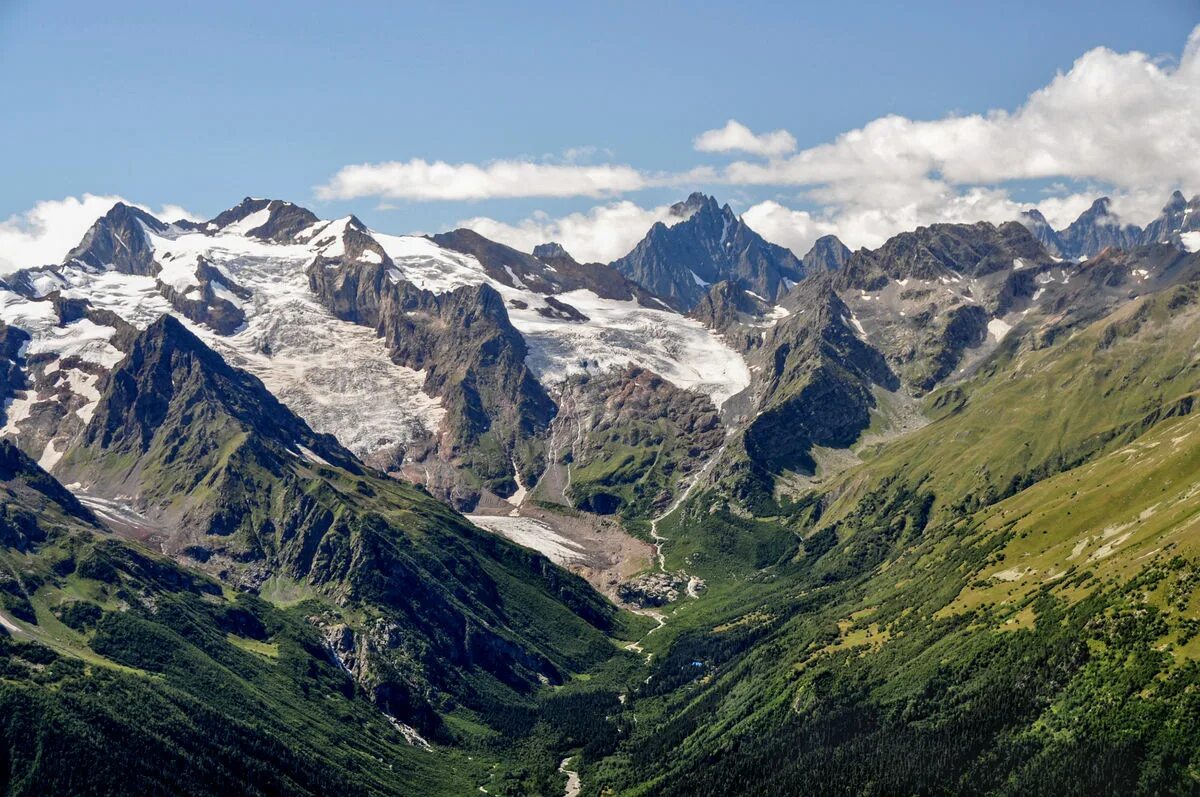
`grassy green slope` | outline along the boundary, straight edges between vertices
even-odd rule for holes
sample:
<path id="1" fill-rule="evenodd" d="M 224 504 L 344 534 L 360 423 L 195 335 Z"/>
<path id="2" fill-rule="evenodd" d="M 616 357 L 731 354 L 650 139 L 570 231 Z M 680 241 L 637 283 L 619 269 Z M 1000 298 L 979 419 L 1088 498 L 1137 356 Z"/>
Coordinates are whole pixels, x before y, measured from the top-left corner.
<path id="1" fill-rule="evenodd" d="M 106 534 L 62 489 L 10 444 L 2 442 L 0 457 L 20 467 L 7 469 L 0 486 L 3 508 L 0 574 L 5 596 L 0 646 L 0 783 L 7 794 L 128 793 L 463 794 L 486 770 L 450 750 L 434 756 L 410 745 L 332 661 L 316 630 L 305 619 L 306 606 L 283 611 L 254 596 L 229 592 L 213 581 Z"/>
<path id="2" fill-rule="evenodd" d="M 1200 508 L 1200 420 L 1190 412 L 1200 378 L 1194 348 L 1200 329 L 1195 288 L 1184 286 L 1141 300 L 1047 348 L 1020 348 L 1015 336 L 973 380 L 930 397 L 933 424 L 877 451 L 869 461 L 771 519 L 749 520 L 727 513 L 718 494 L 701 495 L 660 529 L 673 540 L 666 551 L 710 579 L 710 595 L 681 607 L 646 648 L 656 652 L 652 680 L 632 687 L 623 720 L 636 730 L 616 754 L 584 770 L 585 793 L 708 794 L 987 792 L 1072 794 L 1193 792 L 1200 789 L 1200 620 L 1200 539 L 1195 526 Z"/>

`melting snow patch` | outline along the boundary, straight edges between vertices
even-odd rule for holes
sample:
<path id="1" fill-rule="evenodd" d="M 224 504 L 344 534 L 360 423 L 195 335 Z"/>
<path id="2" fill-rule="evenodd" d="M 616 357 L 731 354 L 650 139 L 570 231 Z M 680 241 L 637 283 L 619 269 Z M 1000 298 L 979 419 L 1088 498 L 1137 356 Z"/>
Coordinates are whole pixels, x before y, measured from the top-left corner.
<path id="1" fill-rule="evenodd" d="M 51 439 L 47 443 L 38 461 L 38 465 L 44 470 L 49 472 L 59 460 L 64 452 L 57 449 L 57 440 Z"/>
<path id="2" fill-rule="evenodd" d="M 303 457 L 312 463 L 328 467 L 332 467 L 328 461 L 305 446 L 297 444 L 297 447 Z"/>
<path id="3" fill-rule="evenodd" d="M 1002 341 L 1011 329 L 1011 325 L 996 317 L 988 322 L 987 327 L 989 334 L 997 341 Z"/>
<path id="4" fill-rule="evenodd" d="M 1200 252 L 1200 231 L 1184 232 L 1180 235 L 1181 244 L 1186 251 L 1190 253 Z"/>
<path id="5" fill-rule="evenodd" d="M 565 565 L 584 560 L 583 546 L 563 536 L 543 522 L 532 518 L 500 516 L 470 515 L 466 518 L 481 528 L 504 537 L 522 546 L 536 550 L 559 565 Z"/>

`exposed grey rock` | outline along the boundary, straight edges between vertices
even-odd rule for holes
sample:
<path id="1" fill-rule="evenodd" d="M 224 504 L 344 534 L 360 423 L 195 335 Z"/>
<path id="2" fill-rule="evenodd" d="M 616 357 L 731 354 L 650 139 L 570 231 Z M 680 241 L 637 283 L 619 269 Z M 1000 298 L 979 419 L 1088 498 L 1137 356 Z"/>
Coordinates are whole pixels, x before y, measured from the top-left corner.
<path id="1" fill-rule="evenodd" d="M 1040 211 L 1036 207 L 1022 212 L 1020 220 L 1051 255 L 1061 256 L 1063 245 L 1059 233 L 1055 231 Z"/>
<path id="2" fill-rule="evenodd" d="M 843 267 L 849 259 L 852 253 L 835 235 L 827 235 L 818 238 L 810 250 L 802 259 L 803 266 L 806 273 L 819 273 L 823 271 L 835 271 Z"/>
<path id="3" fill-rule="evenodd" d="M 544 261 L 548 259 L 565 258 L 571 257 L 565 248 L 557 242 L 548 242 L 539 245 L 534 248 L 532 252 L 533 256 Z"/>
<path id="4" fill-rule="evenodd" d="M 678 600 L 681 594 L 686 590 L 689 580 L 688 574 L 682 571 L 672 573 L 654 572 L 641 575 L 619 585 L 616 591 L 620 600 L 633 605 L 644 607 L 659 607 Z"/>
<path id="5" fill-rule="evenodd" d="M 1175 191 L 1159 216 L 1145 228 L 1141 240 L 1142 244 L 1169 243 L 1181 248 L 1180 233 L 1200 231 L 1200 195 L 1194 196 L 1189 202 L 1180 191 Z"/>
<path id="6" fill-rule="evenodd" d="M 153 251 L 142 225 L 156 231 L 166 230 L 166 225 L 149 214 L 137 208 L 118 202 L 102 217 L 94 223 L 77 246 L 67 254 L 64 263 L 79 262 L 93 269 L 112 268 L 122 273 L 152 277 L 158 270 Z"/>
<path id="7" fill-rule="evenodd" d="M 611 264 L 622 274 L 643 286 L 682 312 L 690 311 L 703 297 L 712 283 L 729 280 L 773 303 L 785 293 L 789 283 L 799 281 L 806 271 L 800 260 L 785 248 L 769 243 L 756 233 L 726 205 L 721 208 L 713 198 L 696 193 L 690 196 L 686 202 L 673 206 L 673 214 L 681 220 L 671 226 L 657 222 L 633 251 Z"/>
<path id="8" fill-rule="evenodd" d="M 706 295 L 692 308 L 688 315 L 721 334 L 727 343 L 743 353 L 758 347 L 762 342 L 765 328 L 771 324 L 765 319 L 771 308 L 768 304 L 731 281 L 722 281 L 713 285 Z"/>
<path id="9" fill-rule="evenodd" d="M 524 362 L 528 350 L 523 338 L 511 324 L 501 296 L 489 285 L 465 286 L 445 294 L 435 294 L 394 278 L 389 262 L 334 262 L 321 258 L 309 268 L 310 287 L 335 316 L 374 328 L 384 337 L 394 362 L 425 372 L 425 391 L 442 399 L 447 411 L 444 432 L 434 446 L 442 456 L 471 469 L 489 490 L 504 498 L 518 489 L 512 463 L 519 467 L 522 484 L 534 485 L 544 465 L 541 439 L 555 413 L 555 406 Z M 455 495 L 457 505 L 465 509 L 473 508 L 478 492 Z"/>
<path id="10" fill-rule="evenodd" d="M 489 277 L 505 285 L 514 286 L 517 280 L 528 289 L 547 296 L 580 289 L 589 290 L 603 298 L 627 301 L 635 300 L 644 306 L 660 307 L 652 294 L 620 274 L 610 265 L 597 263 L 579 264 L 559 244 L 547 244 L 537 247 L 534 254 L 527 254 L 488 239 L 471 230 L 459 229 L 451 232 L 430 236 L 430 240 L 445 248 L 473 256 L 481 263 Z"/>
<path id="11" fill-rule="evenodd" d="M 1094 201 L 1092 205 L 1064 230 L 1060 233 L 1061 245 L 1064 256 L 1075 258 L 1084 257 L 1093 257 L 1109 247 L 1122 249 L 1137 245 L 1142 239 L 1142 231 L 1136 226 L 1123 223 L 1110 209 L 1111 201 L 1108 197 L 1102 197 Z"/>
<path id="12" fill-rule="evenodd" d="M 247 235 L 279 243 L 289 243 L 294 241 L 296 235 L 319 221 L 318 217 L 307 209 L 286 201 L 270 199 L 256 199 L 248 197 L 236 206 L 219 214 L 208 222 L 191 225 L 196 229 L 207 232 L 225 228 L 250 216 L 264 209 L 270 211 L 267 220 L 262 224 L 247 231 Z"/>

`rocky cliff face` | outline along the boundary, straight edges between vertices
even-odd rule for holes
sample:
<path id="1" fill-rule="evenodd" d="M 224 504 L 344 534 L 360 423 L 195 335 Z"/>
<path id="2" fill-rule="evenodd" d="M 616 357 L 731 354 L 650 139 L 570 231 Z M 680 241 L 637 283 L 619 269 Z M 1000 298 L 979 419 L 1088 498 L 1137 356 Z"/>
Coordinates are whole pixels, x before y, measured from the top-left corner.
<path id="1" fill-rule="evenodd" d="M 859 335 L 851 322 L 852 315 L 827 276 L 802 281 L 788 298 L 793 311 L 763 332 L 761 343 L 750 356 L 754 378 L 750 411 L 740 433 L 734 437 L 715 472 L 731 496 L 749 508 L 770 506 L 778 479 L 792 474 L 812 475 L 818 467 L 812 451 L 817 446 L 844 448 L 852 444 L 869 424 L 875 403 L 874 387 L 895 391 L 901 385 L 882 355 Z"/>
<path id="2" fill-rule="evenodd" d="M 774 314 L 772 307 L 733 282 L 723 281 L 713 285 L 708 292 L 692 309 L 688 315 L 721 334 L 725 342 L 744 353 L 760 346 L 764 339 L 764 329 L 770 327 Z"/>
<path id="3" fill-rule="evenodd" d="M 1191 200 L 1187 200 L 1181 192 L 1175 191 L 1164 207 L 1160 215 L 1145 228 L 1141 237 L 1142 244 L 1170 243 L 1178 248 L 1182 248 L 1181 234 L 1200 231 L 1200 195 L 1193 196 Z"/>
<path id="4" fill-rule="evenodd" d="M 835 235 L 827 235 L 818 238 L 808 253 L 803 257 L 802 261 L 805 272 L 809 274 L 817 274 L 827 271 L 836 271 L 845 266 L 852 253 Z"/>
<path id="5" fill-rule="evenodd" d="M 154 253 L 143 226 L 155 231 L 166 230 L 166 225 L 149 214 L 123 203 L 118 203 L 90 228 L 78 245 L 67 254 L 64 263 L 76 262 L 93 269 L 112 268 L 122 273 L 145 276 L 154 276 L 158 270 L 154 257 Z"/>
<path id="6" fill-rule="evenodd" d="M 286 201 L 274 199 L 258 199 L 247 197 L 234 207 L 227 210 L 205 223 L 186 225 L 192 228 L 209 234 L 236 226 L 243 234 L 266 241 L 277 243 L 290 243 L 296 240 L 297 234 L 311 227 L 319 221 L 318 217 L 307 209 Z"/>
<path id="7" fill-rule="evenodd" d="M 541 439 L 555 413 L 555 406 L 524 363 L 527 350 L 523 338 L 510 323 L 501 296 L 488 285 L 466 286 L 438 295 L 397 278 L 389 262 L 332 263 L 316 261 L 309 270 L 310 287 L 336 316 L 377 329 L 395 362 L 425 373 L 425 391 L 442 398 L 448 414 L 440 437 L 432 446 L 445 456 L 463 465 L 479 479 L 479 485 L 504 498 L 517 490 L 517 478 L 524 484 L 534 484 L 544 465 Z M 464 509 L 473 506 L 479 494 L 467 488 L 454 497 Z"/>
<path id="8" fill-rule="evenodd" d="M 1055 231 L 1037 208 L 1024 211 L 1020 220 L 1046 248 L 1050 254 L 1076 260 L 1083 260 L 1097 256 L 1107 249 L 1131 249 L 1135 247 L 1160 243 L 1170 244 L 1180 249 L 1188 249 L 1181 236 L 1185 233 L 1200 231 L 1200 194 L 1189 200 L 1177 189 L 1172 194 L 1159 215 L 1143 229 L 1124 221 L 1112 211 L 1109 197 L 1100 197 L 1065 229 Z"/>
<path id="9" fill-rule="evenodd" d="M 1043 246 L 1049 254 L 1056 256 L 1062 256 L 1063 243 L 1059 234 L 1038 209 L 1034 208 L 1022 212 L 1019 221 L 1027 227 L 1033 235 Z"/>
<path id="10" fill-rule="evenodd" d="M 970 350 L 979 347 L 989 336 L 989 323 L 1028 305 L 1052 270 L 1060 267 L 1024 225 L 1011 221 L 998 227 L 988 223 L 932 225 L 893 237 L 877 250 L 855 252 L 832 280 L 851 311 L 853 323 L 865 339 L 882 352 L 902 380 L 919 394 L 929 390 L 957 369 Z M 991 329 L 1007 329 L 1007 323 Z"/>
<path id="11" fill-rule="evenodd" d="M 688 312 L 702 299 L 710 285 L 725 280 L 731 281 L 771 302 L 777 301 L 787 290 L 787 286 L 803 277 L 805 270 L 800 260 L 785 248 L 769 243 L 756 233 L 726 205 L 722 207 L 711 197 L 694 193 L 688 200 L 675 206 L 675 216 L 681 220 L 671 226 L 658 222 L 630 253 L 611 264 L 622 274 L 643 286 L 682 312 Z"/>
<path id="12" fill-rule="evenodd" d="M 1060 234 L 1063 252 L 1070 257 L 1091 257 L 1108 248 L 1126 248 L 1139 244 L 1142 238 L 1142 231 L 1134 225 L 1123 223 L 1111 210 L 1111 201 L 1107 196 L 1096 200 L 1089 209 L 1082 214 Z"/>
<path id="13" fill-rule="evenodd" d="M 575 404 L 588 408 L 576 421 L 577 435 L 568 455 L 572 481 L 567 496 L 576 507 L 600 514 L 623 513 L 635 519 L 650 516 L 665 509 L 677 495 L 679 485 L 718 449 L 726 434 L 711 400 L 706 395 L 678 389 L 654 373 L 637 367 L 595 376 L 578 378 L 570 389 Z"/>

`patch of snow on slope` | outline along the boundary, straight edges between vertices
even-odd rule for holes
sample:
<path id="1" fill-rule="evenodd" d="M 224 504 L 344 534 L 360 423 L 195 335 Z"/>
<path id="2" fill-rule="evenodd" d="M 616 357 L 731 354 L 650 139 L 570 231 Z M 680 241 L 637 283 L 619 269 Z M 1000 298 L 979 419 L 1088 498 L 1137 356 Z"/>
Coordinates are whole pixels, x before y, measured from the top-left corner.
<path id="1" fill-rule="evenodd" d="M 435 293 L 446 293 L 460 287 L 493 281 L 488 279 L 482 265 L 473 257 L 444 249 L 427 239 L 417 236 L 396 236 L 382 234 L 372 231 L 372 235 L 402 272 L 405 279 L 417 286 Z"/>
<path id="2" fill-rule="evenodd" d="M 57 449 L 57 439 L 51 439 L 47 443 L 38 461 L 38 465 L 49 473 L 65 452 Z"/>
<path id="3" fill-rule="evenodd" d="M 866 331 L 862 324 L 855 314 L 852 311 L 849 318 L 850 322 L 854 327 L 860 336 L 864 339 L 866 339 L 867 335 Z"/>
<path id="4" fill-rule="evenodd" d="M 269 206 L 264 206 L 263 208 L 248 215 L 242 219 L 231 223 L 222 228 L 223 233 L 236 235 L 243 235 L 266 224 L 270 218 L 270 211 Z"/>
<path id="5" fill-rule="evenodd" d="M 583 546 L 563 536 L 546 524 L 536 519 L 521 517 L 477 515 L 468 515 L 467 519 L 481 528 L 504 537 L 517 544 L 538 551 L 557 564 L 564 566 L 574 562 L 585 561 Z"/>
<path id="6" fill-rule="evenodd" d="M 637 302 L 604 299 L 589 290 L 581 289 L 560 294 L 555 298 L 578 309 L 589 320 L 578 322 L 544 317 L 535 310 L 543 302 L 530 293 L 521 296 L 530 306 L 524 309 L 509 307 L 510 318 L 530 347 L 527 363 L 544 383 L 558 383 L 573 373 L 624 367 L 631 363 L 651 370 L 678 387 L 697 390 L 710 395 L 717 407 L 750 384 L 750 373 L 744 359 L 699 322 L 672 312 L 642 307 Z"/>
<path id="7" fill-rule="evenodd" d="M 184 295 L 195 289 L 199 288 L 200 282 L 196 274 L 198 263 L 194 257 L 163 258 L 159 261 L 161 269 L 157 276 L 158 280 Z"/>
<path id="8" fill-rule="evenodd" d="M 1011 325 L 999 318 L 995 318 L 988 321 L 987 328 L 990 336 L 997 341 L 1002 341 L 1012 328 Z"/>
<path id="9" fill-rule="evenodd" d="M 1200 252 L 1200 231 L 1186 232 L 1180 235 L 1182 247 L 1190 253 Z"/>

